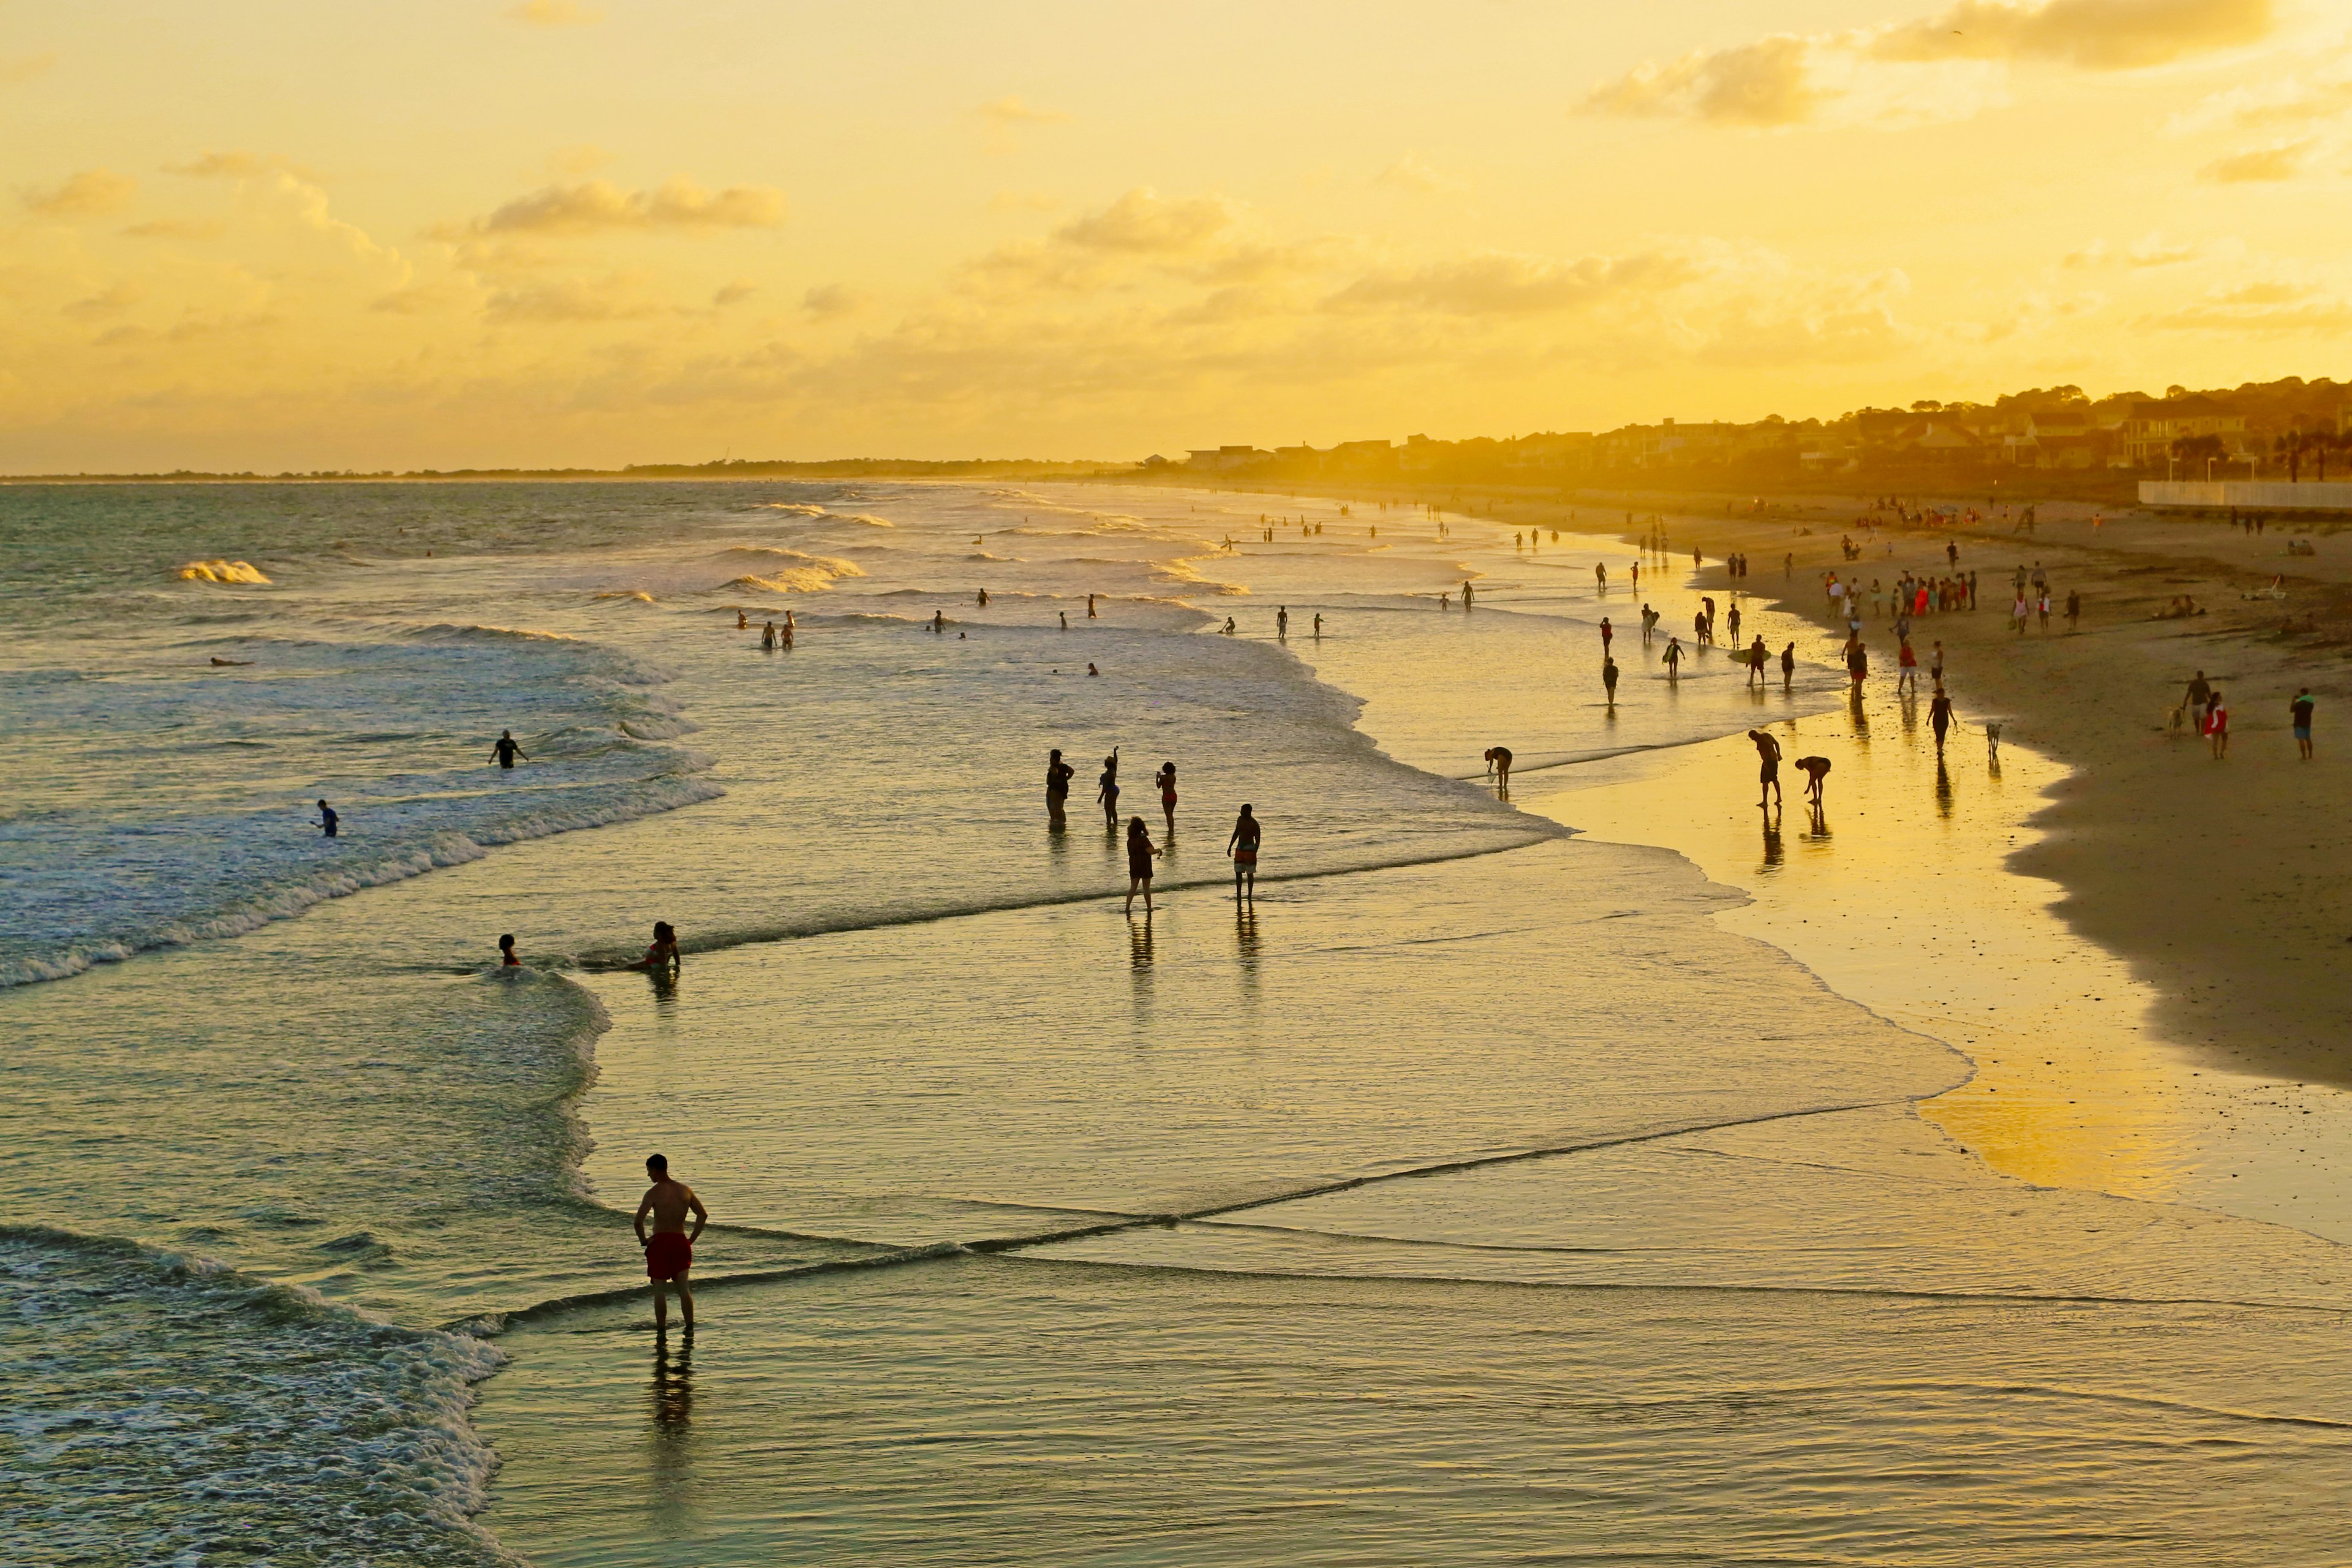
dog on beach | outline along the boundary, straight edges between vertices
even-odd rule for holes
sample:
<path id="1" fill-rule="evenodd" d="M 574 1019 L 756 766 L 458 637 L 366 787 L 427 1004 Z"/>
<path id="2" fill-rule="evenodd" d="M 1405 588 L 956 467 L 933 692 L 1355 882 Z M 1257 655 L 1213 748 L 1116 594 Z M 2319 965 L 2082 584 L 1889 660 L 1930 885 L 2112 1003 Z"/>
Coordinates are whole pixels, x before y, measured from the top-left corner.
<path id="1" fill-rule="evenodd" d="M 2001 722 L 1990 721 L 1984 726 L 1988 742 L 1989 761 L 1998 763 L 2000 743 L 2003 726 Z"/>

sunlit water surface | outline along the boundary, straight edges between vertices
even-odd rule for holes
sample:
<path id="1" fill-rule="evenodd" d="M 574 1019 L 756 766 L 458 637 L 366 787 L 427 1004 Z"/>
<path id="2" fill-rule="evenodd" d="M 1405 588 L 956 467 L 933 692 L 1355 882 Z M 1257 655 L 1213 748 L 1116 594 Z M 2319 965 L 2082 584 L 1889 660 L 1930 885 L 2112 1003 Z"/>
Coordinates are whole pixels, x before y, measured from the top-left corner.
<path id="1" fill-rule="evenodd" d="M 1834 863 L 1854 905 L 1996 864 L 2047 765 L 2020 753 L 2002 795 L 1933 773 L 1907 713 L 1850 710 L 1818 634 L 1745 600 L 1751 632 L 1801 649 L 1796 679 L 1758 691 L 1716 650 L 1666 679 L 1660 655 L 1697 607 L 1675 562 L 1646 561 L 1660 635 L 1641 637 L 1626 546 L 1407 512 L 1168 489 L 751 485 L 0 490 L 13 559 L 5 709 L 26 761 L 5 821 L 0 1167 L 18 1223 L 0 1234 L 12 1396 L 0 1443 L 11 1560 L 653 1563 L 1681 1561 L 2325 1563 L 2352 1550 L 2326 1498 L 2352 1478 L 2339 1248 L 2196 1205 L 2171 1132 L 2113 1092 L 2067 1137 L 2045 1080 L 2039 1120 L 1996 1117 L 1960 1019 L 1990 945 L 2032 942 L 2039 896 L 1944 932 L 1926 986 L 1832 963 L 1770 926 L 1777 876 Z M 696 1340 L 653 1338 L 626 1216 L 656 1146 L 710 1203 Z M 1762 837 L 1738 762 L 1750 723 L 1839 751 L 1830 811 Z M 1114 745 L 1126 797 L 1165 847 L 1151 916 L 1123 913 L 1124 858 L 1092 798 Z M 1223 846 L 1243 799 L 1267 823 L 1260 894 L 1236 905 Z M 657 917 L 678 924 L 689 955 L 675 985 L 619 968 Z M 1045 823 L 1042 763 L 1057 744 L 1080 770 L 1066 831 Z M 531 759 L 510 775 L 487 766 L 489 740 L 510 725 Z M 1483 751 L 1516 752 L 1515 806 L 1486 784 Z M 1618 701 L 1599 686 L 1601 616 L 1617 630 Z M 1180 770 L 1172 835 L 1149 778 L 1165 759 Z M 1854 858 L 1880 816 L 1914 854 Z M 245 561 L 264 583 L 182 575 L 208 560 Z M 791 612 L 795 647 L 762 654 L 757 628 Z M 304 825 L 321 795 L 343 814 L 336 841 Z M 516 932 L 526 970 L 493 971 L 497 933 Z"/>

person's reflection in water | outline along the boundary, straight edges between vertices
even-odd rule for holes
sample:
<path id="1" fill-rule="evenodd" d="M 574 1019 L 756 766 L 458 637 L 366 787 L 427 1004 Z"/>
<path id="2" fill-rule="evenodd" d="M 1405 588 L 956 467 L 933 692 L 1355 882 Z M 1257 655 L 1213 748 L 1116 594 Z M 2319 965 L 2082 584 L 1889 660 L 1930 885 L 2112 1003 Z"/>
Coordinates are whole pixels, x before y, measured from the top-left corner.
<path id="1" fill-rule="evenodd" d="M 1129 916 L 1130 965 L 1133 1002 L 1137 1023 L 1146 1025 L 1150 1024 L 1152 996 L 1153 945 L 1152 921 L 1148 914 L 1139 921 Z"/>
<path id="2" fill-rule="evenodd" d="M 1953 814 L 1953 795 L 1949 775 L 1943 757 L 1939 752 L 1937 759 L 1935 795 L 1939 815 L 1948 818 Z"/>
<path id="3" fill-rule="evenodd" d="M 646 970 L 651 989 L 656 1017 L 664 1022 L 674 1021 L 677 1009 L 677 996 L 678 971 L 674 968 Z"/>
<path id="4" fill-rule="evenodd" d="M 1863 689 L 1861 683 L 1854 683 L 1850 687 L 1849 705 L 1852 732 L 1858 741 L 1866 743 L 1869 736 L 1868 718 L 1864 705 Z"/>
<path id="5" fill-rule="evenodd" d="M 1763 814 L 1763 867 L 1768 869 L 1779 868 L 1784 861 L 1780 814 L 1776 811 L 1768 811 Z"/>
<path id="6" fill-rule="evenodd" d="M 1260 963 L 1261 948 L 1255 907 L 1253 900 L 1236 903 L 1236 928 L 1237 957 L 1242 995 L 1244 1001 L 1255 1005 L 1259 997 Z"/>
<path id="7" fill-rule="evenodd" d="M 1825 816 L 1825 808 L 1822 803 L 1814 802 L 1810 805 L 1807 839 L 1822 843 L 1832 836 Z"/>
<path id="8" fill-rule="evenodd" d="M 673 1355 L 667 1335 L 656 1336 L 653 1371 L 648 1389 L 650 1423 L 647 1431 L 646 1477 L 649 1522 L 657 1535 L 675 1538 L 694 1528 L 695 1513 L 688 1441 L 693 1397 L 691 1360 L 692 1335 L 688 1334 Z"/>
<path id="9" fill-rule="evenodd" d="M 688 1331 L 673 1354 L 667 1334 L 657 1335 L 649 1393 L 655 1435 L 671 1438 L 683 1436 L 691 1418 L 693 1397 L 691 1359 L 694 1339 Z"/>

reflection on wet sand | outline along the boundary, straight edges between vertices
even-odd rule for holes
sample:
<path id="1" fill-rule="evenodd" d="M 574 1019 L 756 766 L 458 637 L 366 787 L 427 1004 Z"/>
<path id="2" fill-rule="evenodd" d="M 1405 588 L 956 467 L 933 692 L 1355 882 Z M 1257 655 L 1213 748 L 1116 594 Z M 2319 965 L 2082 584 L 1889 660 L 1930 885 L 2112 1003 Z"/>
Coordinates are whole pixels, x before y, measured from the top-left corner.
<path id="1" fill-rule="evenodd" d="M 1665 845 L 1754 897 L 1719 920 L 1788 950 L 1839 992 L 1967 1052 L 1978 1066 L 1972 1081 L 1921 1105 L 1924 1115 L 2000 1171 L 2024 1179 L 2281 1218 L 2328 1235 L 2345 1231 L 2338 1177 L 2324 1180 L 2305 1165 L 2255 1168 L 2261 1152 L 2243 1141 L 2221 1146 L 2210 1131 L 2214 1095 L 2231 1095 L 2234 1118 L 2291 1117 L 2268 1087 L 2195 1064 L 2142 1033 L 2141 1019 L 2153 993 L 2112 955 L 2074 935 L 2054 911 L 2056 885 L 2009 872 L 2005 859 L 2034 838 L 2026 820 L 2064 770 L 2014 743 L 1977 769 L 1938 757 L 1927 739 L 1870 745 L 1869 721 L 1896 700 L 1852 696 L 1831 711 L 1773 725 L 1786 749 L 1811 748 L 1835 759 L 1847 821 L 1839 834 L 1822 813 L 1810 813 L 1792 859 L 1783 853 L 1780 823 L 1767 817 L 1759 858 L 1746 784 L 1754 762 L 1743 737 L 1595 763 L 1547 776 L 1581 785 L 1520 804 L 1607 840 Z"/>

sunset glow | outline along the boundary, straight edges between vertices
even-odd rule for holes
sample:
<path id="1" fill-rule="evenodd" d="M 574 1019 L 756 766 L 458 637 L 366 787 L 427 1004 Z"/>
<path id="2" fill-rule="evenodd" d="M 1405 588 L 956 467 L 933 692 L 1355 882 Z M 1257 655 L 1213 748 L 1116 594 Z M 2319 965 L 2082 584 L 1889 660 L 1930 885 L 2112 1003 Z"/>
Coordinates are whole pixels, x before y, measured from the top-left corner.
<path id="1" fill-rule="evenodd" d="M 36 7 L 0 10 L 0 465 L 12 472 L 568 464 L 854 455 L 1130 458 L 1192 446 L 1603 428 L 1628 420 L 1790 417 L 2063 382 L 2100 394 L 2322 373 L 2352 330 L 2339 204 L 2352 148 L 2352 49 L 2340 12 L 2296 0 L 1957 0 L 1434 7 L 1378 4 L 1186 7 L 499 4 Z"/>

